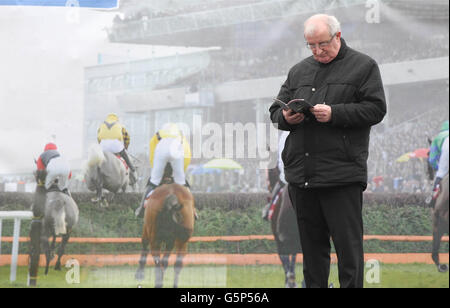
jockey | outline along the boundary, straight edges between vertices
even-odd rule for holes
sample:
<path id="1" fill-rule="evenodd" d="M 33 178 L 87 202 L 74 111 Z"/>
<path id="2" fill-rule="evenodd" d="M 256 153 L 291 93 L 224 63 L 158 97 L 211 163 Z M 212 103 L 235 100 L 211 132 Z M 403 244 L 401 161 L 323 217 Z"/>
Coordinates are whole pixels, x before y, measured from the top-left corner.
<path id="1" fill-rule="evenodd" d="M 433 140 L 430 149 L 429 158 L 428 160 L 433 169 L 433 170 L 437 171 L 438 169 L 439 161 L 441 154 L 443 142 L 444 142 L 445 138 L 449 136 L 449 121 L 445 121 L 442 125 L 441 129 L 439 133 Z"/>
<path id="2" fill-rule="evenodd" d="M 439 161 L 437 173 L 436 174 L 434 183 L 433 188 L 433 192 L 432 199 L 430 203 L 430 207 L 434 208 L 437 197 L 438 197 L 441 190 L 440 184 L 443 178 L 448 174 L 449 168 L 449 137 L 447 136 L 443 142 L 442 144 L 441 153 Z"/>
<path id="3" fill-rule="evenodd" d="M 283 131 L 280 136 L 278 148 L 278 168 L 280 173 L 279 176 L 279 180 L 275 185 L 272 191 L 272 195 L 271 200 L 264 208 L 263 211 L 262 216 L 264 220 L 269 220 L 269 215 L 270 209 L 276 198 L 276 197 L 280 191 L 284 186 L 288 184 L 285 178 L 284 164 L 282 158 L 282 152 L 284 148 L 285 143 L 289 133 L 288 131 Z"/>
<path id="4" fill-rule="evenodd" d="M 44 146 L 44 151 L 39 157 L 36 163 L 37 165 L 37 172 L 38 178 L 43 180 L 45 177 L 45 188 L 48 190 L 54 185 L 61 191 L 71 196 L 68 190 L 68 182 L 72 174 L 68 162 L 63 158 L 61 156 L 57 149 L 57 146 L 53 143 L 49 143 Z"/>
<path id="5" fill-rule="evenodd" d="M 130 142 L 130 137 L 125 127 L 120 123 L 117 115 L 113 113 L 109 113 L 105 121 L 100 125 L 97 134 L 97 138 L 100 145 L 103 151 L 110 152 L 114 154 L 119 154 L 125 161 L 131 171 L 130 174 L 130 184 L 132 185 L 136 182 L 137 178 L 134 167 L 130 160 L 126 150 L 127 150 Z"/>
<path id="6" fill-rule="evenodd" d="M 152 168 L 150 177 L 147 184 L 146 189 L 139 207 L 134 214 L 140 218 L 143 214 L 143 207 L 146 199 L 148 199 L 154 189 L 159 186 L 162 180 L 165 168 L 169 162 L 173 171 L 173 178 L 175 183 L 189 187 L 185 176 L 185 172 L 191 160 L 191 153 L 189 143 L 176 124 L 168 123 L 151 138 L 150 143 L 150 164 Z"/>

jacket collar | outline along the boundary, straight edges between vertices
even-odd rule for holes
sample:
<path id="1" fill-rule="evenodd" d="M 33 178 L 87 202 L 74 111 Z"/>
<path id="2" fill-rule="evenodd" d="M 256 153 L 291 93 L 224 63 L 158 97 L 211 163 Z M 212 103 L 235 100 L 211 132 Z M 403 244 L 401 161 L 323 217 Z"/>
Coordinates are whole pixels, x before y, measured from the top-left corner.
<path id="1" fill-rule="evenodd" d="M 341 47 L 338 54 L 334 60 L 338 60 L 344 58 L 346 53 L 348 49 L 348 47 L 344 39 L 342 37 L 341 40 Z"/>

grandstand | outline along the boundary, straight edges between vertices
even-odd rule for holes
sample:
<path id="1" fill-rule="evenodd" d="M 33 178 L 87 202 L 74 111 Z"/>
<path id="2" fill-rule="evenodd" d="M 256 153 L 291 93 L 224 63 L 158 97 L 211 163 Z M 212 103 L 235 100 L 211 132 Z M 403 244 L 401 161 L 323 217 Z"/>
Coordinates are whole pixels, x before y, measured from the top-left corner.
<path id="1" fill-rule="evenodd" d="M 304 45 L 302 34 L 303 21 L 313 13 L 324 12 L 337 16 L 342 25 L 343 36 L 351 47 L 371 55 L 380 64 L 386 89 L 388 104 L 388 115 L 385 121 L 374 129 L 369 170 L 371 177 L 383 175 L 387 180 L 399 176 L 423 182 L 426 176 L 421 166 L 395 165 L 395 157 L 420 147 L 426 147 L 426 137 L 432 137 L 448 113 L 448 74 L 449 49 L 448 2 L 439 0 L 424 1 L 410 0 L 393 1 L 331 0 L 312 1 L 284 0 L 247 0 L 141 1 L 123 0 L 111 27 L 107 29 L 109 40 L 118 43 L 204 47 L 204 52 L 97 66 L 86 68 L 86 142 L 94 140 L 93 129 L 103 117 L 105 104 L 120 110 L 135 137 L 131 152 L 146 155 L 148 140 L 161 123 L 169 121 L 190 123 L 194 115 L 201 116 L 204 123 L 211 122 L 225 123 L 230 122 L 253 123 L 267 121 L 267 110 L 291 66 L 311 54 Z M 242 161 L 248 170 L 254 169 L 254 162 Z M 411 141 L 405 135 L 416 137 Z M 370 18 L 375 9 L 375 18 Z"/>

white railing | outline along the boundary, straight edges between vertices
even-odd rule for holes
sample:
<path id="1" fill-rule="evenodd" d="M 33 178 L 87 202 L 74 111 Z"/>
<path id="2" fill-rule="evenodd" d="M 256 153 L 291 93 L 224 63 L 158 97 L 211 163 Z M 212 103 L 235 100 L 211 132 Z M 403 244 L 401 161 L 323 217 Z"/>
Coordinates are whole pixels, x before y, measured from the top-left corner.
<path id="1" fill-rule="evenodd" d="M 13 243 L 12 250 L 11 262 L 10 281 L 13 282 L 16 280 L 17 267 L 17 263 L 19 247 L 20 227 L 22 219 L 30 219 L 33 217 L 33 213 L 30 211 L 0 211 L 0 256 L 1 254 L 1 248 L 2 226 L 2 221 L 8 219 L 14 219 Z"/>

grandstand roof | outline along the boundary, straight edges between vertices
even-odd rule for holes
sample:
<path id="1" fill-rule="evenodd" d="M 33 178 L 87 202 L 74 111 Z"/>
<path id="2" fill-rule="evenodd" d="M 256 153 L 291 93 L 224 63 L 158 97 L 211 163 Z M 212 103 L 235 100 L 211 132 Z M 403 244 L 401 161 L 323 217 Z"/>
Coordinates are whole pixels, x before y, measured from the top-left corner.
<path id="1" fill-rule="evenodd" d="M 368 9 L 366 0 L 325 0 L 311 1 L 289 0 L 193 0 L 189 1 L 177 0 L 163 0 L 151 1 L 123 0 L 119 9 L 124 18 L 116 20 L 112 27 L 108 29 L 109 39 L 113 42 L 148 44 L 155 45 L 197 46 L 239 46 L 249 41 L 265 41 L 268 35 L 274 34 L 281 40 L 292 39 L 291 29 L 302 29 L 303 20 L 309 15 L 319 12 L 329 12 L 336 15 L 343 23 L 351 21 L 364 22 L 363 16 Z M 425 6 L 422 1 L 414 0 L 381 0 L 382 4 L 381 9 L 400 10 L 408 15 L 419 18 L 448 19 L 448 12 L 449 2 L 441 0 L 429 0 Z M 349 7 L 357 12 L 350 15 Z"/>

